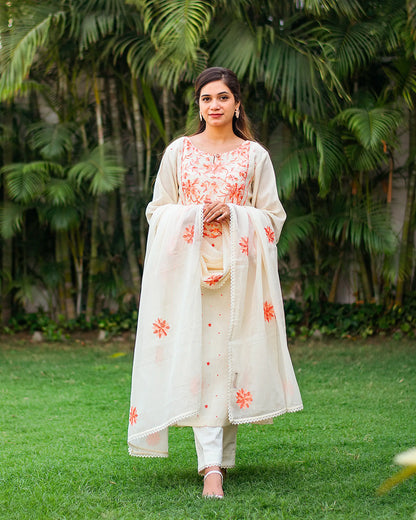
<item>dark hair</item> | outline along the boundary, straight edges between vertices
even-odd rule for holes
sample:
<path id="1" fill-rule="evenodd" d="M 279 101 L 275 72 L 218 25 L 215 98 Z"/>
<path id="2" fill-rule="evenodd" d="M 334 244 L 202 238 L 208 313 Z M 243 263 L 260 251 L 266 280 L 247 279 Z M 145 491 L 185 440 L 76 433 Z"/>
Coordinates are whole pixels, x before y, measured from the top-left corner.
<path id="1" fill-rule="evenodd" d="M 254 140 L 250 127 L 250 123 L 246 115 L 241 102 L 241 93 L 239 81 L 235 73 L 228 69 L 220 67 L 212 67 L 203 71 L 195 80 L 195 102 L 199 104 L 200 93 L 202 88 L 209 83 L 216 81 L 223 81 L 227 86 L 233 95 L 236 102 L 240 102 L 239 111 L 239 118 L 233 117 L 233 132 L 239 137 L 246 140 Z M 203 119 L 199 122 L 199 126 L 194 135 L 201 133 L 206 129 L 206 121 Z"/>

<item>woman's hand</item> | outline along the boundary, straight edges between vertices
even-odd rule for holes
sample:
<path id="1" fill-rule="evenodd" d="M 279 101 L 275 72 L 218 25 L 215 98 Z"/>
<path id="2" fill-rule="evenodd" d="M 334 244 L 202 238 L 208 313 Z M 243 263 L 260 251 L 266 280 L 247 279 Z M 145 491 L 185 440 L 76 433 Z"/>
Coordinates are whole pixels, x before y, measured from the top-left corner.
<path id="1" fill-rule="evenodd" d="M 203 217 L 204 223 L 209 223 L 214 221 L 221 222 L 225 220 L 228 221 L 230 217 L 230 210 L 227 204 L 220 202 L 208 202 L 204 204 L 203 213 Z"/>

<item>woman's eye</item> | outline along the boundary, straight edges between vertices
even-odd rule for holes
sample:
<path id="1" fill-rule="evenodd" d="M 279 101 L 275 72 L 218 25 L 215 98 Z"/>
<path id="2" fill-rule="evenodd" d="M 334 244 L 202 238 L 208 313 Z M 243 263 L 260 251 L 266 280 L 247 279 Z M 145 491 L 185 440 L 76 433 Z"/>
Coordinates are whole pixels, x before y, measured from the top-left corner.
<path id="1" fill-rule="evenodd" d="M 221 96 L 221 98 L 220 99 L 224 101 L 229 99 L 228 96 Z"/>

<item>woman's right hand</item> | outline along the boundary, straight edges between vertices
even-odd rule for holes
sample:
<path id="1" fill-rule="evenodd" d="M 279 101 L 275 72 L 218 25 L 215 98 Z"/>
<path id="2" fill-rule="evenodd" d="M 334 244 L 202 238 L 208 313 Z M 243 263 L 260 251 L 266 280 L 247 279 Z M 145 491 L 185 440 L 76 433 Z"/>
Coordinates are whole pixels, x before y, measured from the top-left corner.
<path id="1" fill-rule="evenodd" d="M 214 221 L 221 222 L 225 220 L 229 221 L 230 215 L 230 210 L 229 206 L 225 203 L 219 202 L 209 202 L 204 204 L 203 213 L 203 219 L 204 223 L 210 223 Z"/>

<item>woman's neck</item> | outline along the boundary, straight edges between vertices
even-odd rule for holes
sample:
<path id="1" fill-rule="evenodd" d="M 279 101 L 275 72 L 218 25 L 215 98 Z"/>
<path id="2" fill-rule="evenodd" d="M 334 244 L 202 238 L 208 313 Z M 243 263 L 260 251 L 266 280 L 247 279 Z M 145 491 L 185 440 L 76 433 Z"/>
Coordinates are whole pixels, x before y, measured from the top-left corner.
<path id="1" fill-rule="evenodd" d="M 228 128 L 216 128 L 208 127 L 200 134 L 198 134 L 199 138 L 207 143 L 215 145 L 223 145 L 229 143 L 238 142 L 242 140 L 233 132 L 232 127 Z"/>
<path id="2" fill-rule="evenodd" d="M 221 153 L 231 151 L 241 145 L 244 140 L 240 138 L 232 132 L 214 131 L 210 129 L 205 129 L 202 133 L 196 134 L 190 137 L 191 142 L 198 148 L 203 151 L 209 153 Z"/>

